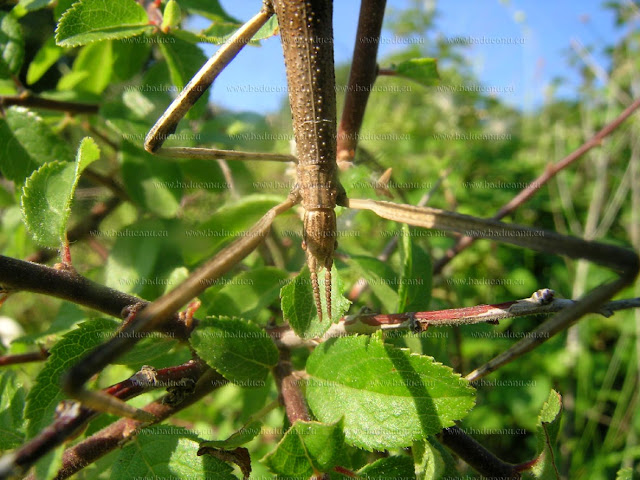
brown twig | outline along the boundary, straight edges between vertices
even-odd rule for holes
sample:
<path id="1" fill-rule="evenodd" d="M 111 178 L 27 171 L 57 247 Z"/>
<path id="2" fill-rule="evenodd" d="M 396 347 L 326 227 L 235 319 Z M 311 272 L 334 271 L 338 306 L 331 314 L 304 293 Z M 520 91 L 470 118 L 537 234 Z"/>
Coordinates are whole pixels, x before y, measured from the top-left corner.
<path id="1" fill-rule="evenodd" d="M 274 374 L 280 397 L 285 409 L 288 419 L 291 424 L 298 420 L 305 421 L 309 421 L 310 417 L 306 402 L 303 394 L 299 387 L 300 380 L 296 377 L 292 370 L 290 355 L 289 349 L 280 349 L 280 358 L 278 364 L 274 370 Z"/>
<path id="2" fill-rule="evenodd" d="M 459 428 L 455 426 L 449 428 L 445 428 L 437 437 L 441 442 L 455 453 L 475 470 L 482 475 L 492 478 L 509 479 L 520 479 L 521 477 L 516 465 L 509 464 L 501 460 L 486 449 L 474 439 Z"/>
<path id="3" fill-rule="evenodd" d="M 0 367 L 10 365 L 26 363 L 33 362 L 37 362 L 46 360 L 50 354 L 46 349 L 42 348 L 38 351 L 31 352 L 20 354 L 8 355 L 0 356 Z"/>
<path id="4" fill-rule="evenodd" d="M 89 421 L 101 413 L 82 406 L 76 402 L 66 401 L 59 405 L 55 421 L 54 422 L 12 454 L 12 465 L 19 472 L 25 472 L 39 459 L 63 443 L 71 439 L 85 428 Z M 102 390 L 106 393 L 122 400 L 127 400 L 153 389 L 165 388 L 184 383 L 186 379 L 195 383 L 206 368 L 201 362 L 190 361 L 185 364 L 154 371 L 152 376 L 145 376 L 144 372 L 138 372 L 129 379 Z M 8 472 L 0 472 L 3 475 Z"/>
<path id="5" fill-rule="evenodd" d="M 570 154 L 556 164 L 548 166 L 546 170 L 515 197 L 505 205 L 491 218 L 498 221 L 515 210 L 530 198 L 544 185 L 559 172 L 577 160 L 594 147 L 600 146 L 603 140 L 615 130 L 630 116 L 640 107 L 640 99 L 636 99 L 633 103 L 622 112 L 618 117 L 603 128 L 590 139 Z M 438 274 L 455 256 L 468 247 L 476 240 L 474 237 L 463 236 L 457 241 L 455 245 L 446 252 L 444 256 L 435 263 L 433 270 L 434 274 Z"/>
<path id="6" fill-rule="evenodd" d="M 44 98 L 33 95 L 27 92 L 14 96 L 0 96 L 0 108 L 11 106 L 19 106 L 67 112 L 70 114 L 97 114 L 99 109 L 99 105 L 75 102 L 62 101 Z"/>
<path id="7" fill-rule="evenodd" d="M 139 298 L 99 284 L 92 281 L 74 271 L 53 268 L 0 255 L 0 284 L 7 290 L 21 290 L 44 294 L 71 301 L 107 314 L 119 318 L 124 308 L 139 304 L 147 306 L 148 302 Z M 190 325 L 181 320 L 180 315 L 176 313 L 165 323 L 158 325 L 158 331 L 162 332 L 180 339 L 186 339 L 197 322 Z"/>
<path id="8" fill-rule="evenodd" d="M 338 128 L 337 147 L 337 156 L 338 162 L 350 161 L 354 158 L 361 126 L 369 95 L 377 75 L 377 66 L 376 61 L 380 34 L 385 10 L 386 0 L 363 0 L 361 4 L 355 45 L 352 63 L 341 120 Z"/>

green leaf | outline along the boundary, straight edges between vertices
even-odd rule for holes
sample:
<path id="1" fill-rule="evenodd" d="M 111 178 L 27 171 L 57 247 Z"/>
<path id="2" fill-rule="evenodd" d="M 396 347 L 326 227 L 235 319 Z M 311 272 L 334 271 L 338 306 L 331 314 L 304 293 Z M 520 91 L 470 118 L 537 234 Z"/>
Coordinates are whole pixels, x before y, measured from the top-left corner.
<path id="1" fill-rule="evenodd" d="M 240 21 L 229 15 L 226 12 L 221 6 L 219 0 L 180 0 L 181 7 L 192 11 L 214 21 L 223 21 L 233 23 L 240 25 Z"/>
<path id="2" fill-rule="evenodd" d="M 4 118 L 0 117 L 0 168 L 4 176 L 20 185 L 41 165 L 47 162 L 60 161 L 66 162 L 73 160 L 73 154 L 66 142 L 52 132 L 39 116 L 22 107 L 9 107 Z"/>
<path id="3" fill-rule="evenodd" d="M 0 51 L 2 52 L 0 56 L 0 78 L 10 78 L 11 75 L 17 75 L 22 65 L 24 57 L 24 40 L 21 26 L 15 16 L 10 13 L 4 12 L 0 12 Z"/>
<path id="4" fill-rule="evenodd" d="M 237 480 L 232 471 L 232 467 L 219 459 L 207 455 L 197 456 L 202 440 L 187 429 L 180 427 L 165 425 L 158 425 L 144 429 L 129 443 L 121 450 L 113 466 L 110 478 L 114 480 L 137 478 L 195 478 L 229 480 Z"/>
<path id="5" fill-rule="evenodd" d="M 164 244 L 163 239 L 167 233 L 163 223 L 156 219 L 151 219 L 138 222 L 115 233 L 117 237 L 108 259 L 105 274 L 105 284 L 114 289 L 128 293 L 138 293 L 147 285 L 157 284 L 161 279 L 151 278 Z"/>
<path id="6" fill-rule="evenodd" d="M 296 421 L 287 432 L 273 451 L 266 455 L 262 460 L 274 473 L 290 478 L 309 478 L 317 472 L 328 472 L 335 466 L 340 458 L 344 448 L 344 437 L 341 421 L 329 425 L 316 422 L 310 422 Z"/>
<path id="7" fill-rule="evenodd" d="M 91 350 L 102 343 L 112 335 L 119 323 L 113 320 L 103 318 L 79 324 L 77 328 L 65 334 L 61 340 L 50 349 L 50 355 L 44 367 L 37 376 L 35 384 L 28 394 L 25 415 L 27 422 L 27 432 L 28 438 L 32 438 L 45 427 L 51 423 L 58 403 L 65 398 L 60 388 L 60 378 L 69 368 L 75 364 Z"/>
<path id="8" fill-rule="evenodd" d="M 399 283 L 398 275 L 391 268 L 388 264 L 373 257 L 354 255 L 349 258 L 349 263 L 367 282 L 372 291 L 381 302 L 383 307 L 387 313 L 393 313 L 398 304 L 397 284 Z"/>
<path id="9" fill-rule="evenodd" d="M 431 294 L 432 265 L 430 255 L 412 241 L 411 230 L 408 225 L 404 224 L 401 232 L 400 247 L 402 266 L 403 270 L 398 291 L 398 303 L 397 312 L 411 312 L 424 311 L 428 310 Z"/>
<path id="10" fill-rule="evenodd" d="M 165 6 L 163 13 L 163 21 L 161 27 L 162 31 L 166 31 L 170 28 L 179 26 L 182 17 L 181 12 L 180 6 L 176 0 L 169 0 Z"/>
<path id="11" fill-rule="evenodd" d="M 362 336 L 340 338 L 326 342 L 317 347 L 307 361 L 307 397 L 309 405 L 318 419 L 326 423 L 331 423 L 344 416 L 345 436 L 348 443 L 367 450 L 406 447 L 425 436 L 434 434 L 463 417 L 474 405 L 474 388 L 450 368 L 436 362 L 432 357 L 416 355 L 383 343 L 379 334 L 370 337 Z"/>
<path id="12" fill-rule="evenodd" d="M 402 62 L 394 68 L 396 76 L 403 77 L 417 82 L 427 86 L 431 86 L 437 84 L 439 80 L 439 75 L 437 69 L 437 60 L 432 58 L 415 58 Z"/>
<path id="13" fill-rule="evenodd" d="M 287 273 L 279 269 L 271 267 L 253 269 L 235 276 L 229 280 L 219 279 L 219 283 L 224 285 L 208 305 L 207 310 L 218 315 L 231 316 L 237 316 L 248 319 L 253 319 L 259 314 L 261 310 L 272 304 L 279 297 L 281 286 L 288 277 Z"/>
<path id="14" fill-rule="evenodd" d="M 271 208 L 281 202 L 282 198 L 274 195 L 249 195 L 237 201 L 226 205 L 218 210 L 206 221 L 197 228 L 185 230 L 185 238 L 181 245 L 186 263 L 192 265 L 214 254 L 222 245 L 244 233 L 248 229 Z"/>
<path id="15" fill-rule="evenodd" d="M 455 461 L 446 449 L 432 437 L 427 438 L 413 443 L 412 452 L 415 464 L 414 467 L 416 480 L 425 480 L 445 478 L 447 476 L 454 478 L 458 476 L 455 466 Z"/>
<path id="16" fill-rule="evenodd" d="M 225 440 L 211 441 L 204 442 L 200 447 L 209 447 L 221 449 L 226 449 L 230 450 L 243 445 L 253 440 L 256 436 L 260 434 L 262 426 L 262 422 L 258 420 L 255 420 L 244 426 L 239 430 L 235 432 Z"/>
<path id="17" fill-rule="evenodd" d="M 558 392 L 551 390 L 548 398 L 541 410 L 538 419 L 538 424 L 536 432 L 538 459 L 531 469 L 531 473 L 538 479 L 548 480 L 561 478 L 556 466 L 558 462 L 557 453 L 555 446 L 560 427 L 562 408 L 562 398 Z"/>
<path id="18" fill-rule="evenodd" d="M 31 85 L 37 82 L 58 60 L 64 53 L 65 49 L 56 45 L 54 37 L 50 37 L 37 52 L 35 57 L 31 62 L 28 69 L 26 79 L 28 85 Z"/>
<path id="19" fill-rule="evenodd" d="M 75 163 L 50 162 L 44 165 L 30 176 L 23 189 L 21 203 L 24 220 L 34 239 L 41 245 L 57 248 L 66 240 L 66 228 L 71 209 L 71 204 L 77 183 L 83 170 L 91 163 L 99 158 L 99 149 L 94 140 L 86 136 L 81 142 L 79 146 Z"/>
<path id="20" fill-rule="evenodd" d="M 172 82 L 180 92 L 197 72 L 206 62 L 207 58 L 199 47 L 176 36 L 168 35 L 166 38 L 171 41 L 162 42 L 158 44 L 163 55 L 167 62 Z M 204 113 L 208 99 L 204 94 L 206 90 L 199 92 L 202 96 L 191 108 L 188 114 L 188 118 L 198 118 Z"/>
<path id="21" fill-rule="evenodd" d="M 392 456 L 379 459 L 372 463 L 365 466 L 358 471 L 358 478 L 376 480 L 380 480 L 387 479 L 391 480 L 400 479 L 411 479 L 415 478 L 414 471 L 414 466 L 410 457 L 406 456 Z"/>
<path id="22" fill-rule="evenodd" d="M 633 470 L 631 467 L 627 467 L 619 470 L 616 475 L 616 480 L 633 480 L 634 476 Z"/>
<path id="23" fill-rule="evenodd" d="M 31 11 L 35 11 L 46 7 L 53 3 L 56 0 L 20 0 L 18 4 L 15 8 L 19 13 L 20 17 L 21 16 Z"/>
<path id="24" fill-rule="evenodd" d="M 331 319 L 326 317 L 327 307 L 324 293 L 325 289 L 324 275 L 321 271 L 318 276 L 321 301 L 324 314 L 322 322 L 318 317 L 308 267 L 305 265 L 301 272 L 290 282 L 281 288 L 281 305 L 285 321 L 289 323 L 296 334 L 303 338 L 311 338 L 320 337 L 330 328 L 331 324 L 338 321 L 347 311 L 351 302 L 342 295 L 344 287 L 335 264 L 332 268 L 332 288 L 331 292 L 332 306 Z"/>
<path id="25" fill-rule="evenodd" d="M 56 41 L 59 46 L 78 46 L 101 40 L 130 38 L 150 30 L 154 27 L 149 26 L 149 20 L 144 8 L 133 0 L 111 0 L 107 3 L 103 0 L 80 0 L 64 13 L 61 18 L 56 31 Z"/>
<path id="26" fill-rule="evenodd" d="M 131 141 L 136 141 L 137 137 L 123 141 L 121 146 L 122 168 L 122 174 L 125 187 L 132 200 L 148 210 L 163 218 L 170 218 L 175 216 L 179 208 L 182 189 L 180 185 L 181 174 L 176 162 L 170 162 L 148 153 L 140 148 L 135 147 Z M 142 137 L 138 143 L 142 146 Z"/>
<path id="27" fill-rule="evenodd" d="M 0 373 L 0 407 L 0 451 L 10 450 L 19 446 L 23 443 L 25 435 L 24 430 L 24 425 L 23 412 L 25 405 L 25 392 L 23 387 L 18 381 L 16 372 L 4 368 Z"/>
<path id="28" fill-rule="evenodd" d="M 200 323 L 190 336 L 190 341 L 199 356 L 209 365 L 221 373 L 226 379 L 243 387 L 262 387 L 270 371 L 278 362 L 278 350 L 270 337 L 264 330 L 252 323 L 238 319 L 220 318 L 207 318 Z"/>
<path id="29" fill-rule="evenodd" d="M 38 460 L 35 465 L 35 478 L 46 480 L 55 479 L 62 465 L 63 454 L 65 450 L 64 445 L 59 445 L 54 450 L 49 452 Z"/>
<path id="30" fill-rule="evenodd" d="M 98 95 L 102 93 L 109 84 L 111 79 L 113 60 L 112 41 L 102 41 L 83 46 L 74 62 L 71 73 L 61 77 L 56 88 L 61 91 L 70 90 L 92 93 Z"/>

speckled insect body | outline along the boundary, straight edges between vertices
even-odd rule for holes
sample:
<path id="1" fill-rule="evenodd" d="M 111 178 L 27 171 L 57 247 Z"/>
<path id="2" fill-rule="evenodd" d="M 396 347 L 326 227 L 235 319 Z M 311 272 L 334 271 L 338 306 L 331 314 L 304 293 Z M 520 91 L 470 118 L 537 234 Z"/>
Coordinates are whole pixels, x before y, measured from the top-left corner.
<path id="1" fill-rule="evenodd" d="M 337 246 L 337 232 L 335 206 L 344 203 L 346 196 L 337 178 L 336 149 L 336 109 L 332 17 L 332 2 L 325 0 L 275 0 L 273 4 L 278 18 L 284 54 L 298 160 L 297 173 L 297 191 L 304 209 L 303 240 L 302 246 L 306 253 L 318 316 L 322 320 L 322 312 L 317 272 L 325 266 L 325 288 L 327 311 L 331 317 L 331 270 L 334 252 Z"/>

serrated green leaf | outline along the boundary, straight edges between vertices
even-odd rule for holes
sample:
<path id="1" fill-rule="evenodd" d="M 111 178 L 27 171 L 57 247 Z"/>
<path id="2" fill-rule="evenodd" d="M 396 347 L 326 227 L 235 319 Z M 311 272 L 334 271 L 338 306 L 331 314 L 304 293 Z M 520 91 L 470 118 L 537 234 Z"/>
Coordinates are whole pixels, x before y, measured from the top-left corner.
<path id="1" fill-rule="evenodd" d="M 219 459 L 207 455 L 197 456 L 202 440 L 187 429 L 180 427 L 164 425 L 159 425 L 143 429 L 136 437 L 121 450 L 113 466 L 110 478 L 114 480 L 137 478 L 194 478 L 229 480 L 237 480 L 232 471 L 232 467 Z"/>
<path id="2" fill-rule="evenodd" d="M 0 12 L 0 51 L 2 52 L 0 56 L 0 78 L 10 78 L 11 74 L 15 75 L 19 73 L 24 57 L 24 40 L 21 26 L 18 21 L 12 13 L 4 12 Z"/>
<path id="3" fill-rule="evenodd" d="M 631 467 L 627 467 L 619 470 L 616 475 L 616 480 L 633 480 L 633 470 Z"/>
<path id="4" fill-rule="evenodd" d="M 262 387 L 270 371 L 278 362 L 278 351 L 273 341 L 265 331 L 252 323 L 240 319 L 218 318 L 207 318 L 200 323 L 190 336 L 190 342 L 200 357 L 210 366 L 222 374 L 227 380 L 244 387 Z"/>
<path id="5" fill-rule="evenodd" d="M 235 432 L 225 440 L 217 440 L 204 442 L 200 447 L 209 447 L 221 449 L 233 449 L 243 445 L 249 442 L 258 435 L 260 434 L 262 426 L 262 422 L 258 420 L 255 420 L 244 426 L 239 430 Z"/>
<path id="6" fill-rule="evenodd" d="M 71 204 L 77 183 L 82 172 L 88 165 L 99 158 L 99 149 L 94 140 L 86 136 L 81 142 L 79 146 L 75 163 L 50 162 L 44 165 L 31 175 L 24 186 L 21 199 L 21 205 L 25 223 L 35 240 L 42 245 L 52 247 L 59 247 L 65 240 L 67 223 L 71 210 Z"/>
<path id="7" fill-rule="evenodd" d="M 318 419 L 326 423 L 333 422 L 344 416 L 345 436 L 348 443 L 367 450 L 405 447 L 428 435 L 434 434 L 463 417 L 474 405 L 474 388 L 450 368 L 436 362 L 432 357 L 416 355 L 383 343 L 380 335 L 337 338 L 317 346 L 307 361 L 307 397 L 309 405 Z"/>
<path id="8" fill-rule="evenodd" d="M 196 73 L 206 63 L 207 58 L 199 47 L 178 37 L 168 34 L 167 39 L 172 41 L 161 42 L 158 45 L 168 65 L 172 82 L 178 90 L 182 90 Z M 187 115 L 187 118 L 199 118 L 204 112 L 208 100 L 205 94 L 206 90 L 201 92 L 202 97 L 192 106 Z"/>
<path id="9" fill-rule="evenodd" d="M 388 264 L 373 257 L 354 255 L 349 258 L 349 264 L 355 268 L 362 276 L 378 299 L 379 299 L 387 313 L 393 313 L 398 304 L 398 297 L 397 288 L 399 281 L 398 275 L 391 268 Z"/>
<path id="10" fill-rule="evenodd" d="M 208 311 L 222 316 L 237 316 L 248 319 L 254 319 L 260 311 L 271 304 L 279 297 L 281 286 L 288 277 L 287 273 L 279 269 L 271 267 L 253 269 L 235 276 L 228 280 L 220 279 L 219 284 L 224 285 L 208 305 Z"/>
<path id="11" fill-rule="evenodd" d="M 61 340 L 50 349 L 50 355 L 44 367 L 38 375 L 34 385 L 27 397 L 25 416 L 27 420 L 27 432 L 28 438 L 32 438 L 52 421 L 57 404 L 65 398 L 60 388 L 60 378 L 69 368 L 75 364 L 91 350 L 108 339 L 120 324 L 114 320 L 102 318 L 80 324 L 77 328 L 65 334 Z"/>
<path id="12" fill-rule="evenodd" d="M 169 218 L 174 217 L 180 206 L 180 200 L 182 189 L 180 185 L 180 171 L 175 162 L 167 162 L 146 152 L 129 141 L 124 141 L 121 146 L 122 166 L 122 174 L 125 188 L 134 201 L 162 218 Z M 142 138 L 138 143 L 142 146 Z M 137 137 L 129 140 L 136 141 Z"/>
<path id="13" fill-rule="evenodd" d="M 398 291 L 398 303 L 397 312 L 411 312 L 424 311 L 428 310 L 431 296 L 431 290 L 432 268 L 430 255 L 412 241 L 411 229 L 405 223 L 402 228 L 402 233 L 400 241 L 400 248 L 402 267 L 402 274 Z"/>
<path id="14" fill-rule="evenodd" d="M 37 52 L 35 57 L 31 62 L 28 69 L 26 79 L 28 85 L 31 85 L 37 82 L 58 60 L 64 53 L 66 50 L 56 45 L 54 37 L 50 37 Z"/>
<path id="15" fill-rule="evenodd" d="M 139 35 L 153 28 L 149 24 L 148 16 L 143 7 L 133 0 L 111 0 L 107 3 L 103 0 L 80 0 L 63 14 L 56 30 L 56 41 L 59 46 L 75 46 L 84 45 L 95 41 L 127 38 Z"/>
<path id="16" fill-rule="evenodd" d="M 344 447 L 344 436 L 341 421 L 329 425 L 316 422 L 310 422 L 296 421 L 287 432 L 273 451 L 266 455 L 262 460 L 274 473 L 290 478 L 309 478 L 317 472 L 328 472 L 336 465 Z"/>
<path id="17" fill-rule="evenodd" d="M 414 458 L 414 468 L 416 480 L 427 480 L 444 478 L 446 476 L 453 478 L 457 477 L 457 472 L 455 468 L 455 462 L 450 453 L 438 442 L 432 437 L 428 437 L 414 443 L 411 450 Z"/>
<path id="18" fill-rule="evenodd" d="M 58 82 L 57 89 L 62 91 L 69 90 L 73 90 L 100 95 L 109 84 L 111 79 L 113 60 L 112 41 L 99 41 L 82 47 L 74 62 L 71 72 L 63 76 Z"/>
<path id="19" fill-rule="evenodd" d="M 325 279 L 322 273 L 318 275 L 319 285 L 322 308 L 324 313 L 322 322 L 318 317 L 311 282 L 309 268 L 305 265 L 300 273 L 293 280 L 281 288 L 281 305 L 285 321 L 289 323 L 296 334 L 303 338 L 313 338 L 320 337 L 330 328 L 331 324 L 338 321 L 347 311 L 351 302 L 342 295 L 344 287 L 336 266 L 332 266 L 332 287 L 331 294 L 332 306 L 331 319 L 326 316 L 327 308 L 325 294 Z"/>
<path id="20" fill-rule="evenodd" d="M 437 69 L 437 60 L 432 58 L 417 58 L 402 62 L 394 68 L 396 76 L 403 77 L 417 82 L 427 86 L 431 86 L 437 84 L 439 80 L 439 75 Z"/>
<path id="21" fill-rule="evenodd" d="M 358 478 L 376 480 L 382 480 L 386 479 L 393 480 L 402 478 L 407 480 L 415 478 L 413 461 L 407 456 L 392 456 L 379 459 L 372 463 L 365 466 L 358 471 Z"/>
<path id="22" fill-rule="evenodd" d="M 538 426 L 536 432 L 538 459 L 531 469 L 531 473 L 538 479 L 549 480 L 557 480 L 560 476 L 556 466 L 558 462 L 557 453 L 555 446 L 560 426 L 562 407 L 562 398 L 558 392 L 551 390 L 548 398 L 541 410 L 538 419 Z"/>
<path id="23" fill-rule="evenodd" d="M 52 132 L 39 116 L 22 107 L 11 107 L 5 111 L 4 118 L 0 117 L 0 169 L 4 176 L 20 185 L 40 166 L 48 162 L 58 161 L 67 162 L 73 160 L 73 154 L 66 143 L 59 137 Z"/>
<path id="24" fill-rule="evenodd" d="M 0 451 L 9 450 L 18 447 L 25 439 L 23 413 L 26 395 L 23 387 L 18 381 L 16 372 L 5 368 L 0 373 L 0 407 Z"/>

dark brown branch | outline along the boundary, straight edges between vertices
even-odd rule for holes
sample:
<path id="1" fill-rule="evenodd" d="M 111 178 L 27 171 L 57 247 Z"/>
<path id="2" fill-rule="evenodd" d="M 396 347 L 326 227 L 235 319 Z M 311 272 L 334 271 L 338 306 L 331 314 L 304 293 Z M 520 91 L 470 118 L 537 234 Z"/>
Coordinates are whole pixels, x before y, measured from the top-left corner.
<path id="1" fill-rule="evenodd" d="M 292 425 L 296 420 L 309 421 L 310 417 L 306 402 L 303 394 L 299 387 L 300 380 L 295 375 L 292 370 L 289 350 L 280 349 L 280 359 L 274 371 L 276 382 L 280 395 L 281 401 L 285 407 L 288 420 Z"/>
<path id="2" fill-rule="evenodd" d="M 640 107 L 640 99 L 637 99 L 628 107 L 615 119 L 599 131 L 589 140 L 556 164 L 548 166 L 546 170 L 515 197 L 505 205 L 491 218 L 494 220 L 499 220 L 512 212 L 533 196 L 536 192 L 559 172 L 577 160 L 594 147 L 600 146 L 603 140 L 615 130 L 630 116 Z M 454 257 L 473 243 L 476 239 L 472 237 L 464 236 L 457 240 L 455 245 L 446 252 L 443 258 L 439 259 L 434 265 L 433 270 L 434 274 L 439 274 L 442 270 Z"/>
<path id="3" fill-rule="evenodd" d="M 63 465 L 55 480 L 62 480 L 68 478 L 83 468 L 132 439 L 142 427 L 146 426 L 141 422 L 126 418 L 113 423 L 82 442 L 65 451 L 63 455 Z M 212 391 L 228 383 L 220 374 L 211 369 L 207 369 L 200 378 L 192 394 L 185 398 L 181 403 L 174 405 L 163 403 L 162 398 L 147 405 L 144 410 L 156 416 L 158 423 L 191 405 Z"/>
<path id="4" fill-rule="evenodd" d="M 57 269 L 0 255 L 0 285 L 9 290 L 21 290 L 48 295 L 67 300 L 88 307 L 115 317 L 121 318 L 121 313 L 125 307 L 141 304 L 146 306 L 149 302 L 94 282 L 73 271 Z M 174 314 L 170 320 L 158 326 L 158 331 L 180 339 L 186 339 L 197 322 L 190 325 L 185 324 L 178 314 Z"/>
<path id="5" fill-rule="evenodd" d="M 482 475 L 492 478 L 509 479 L 520 479 L 521 476 L 517 469 L 517 466 L 502 461 L 486 449 L 474 439 L 459 428 L 455 427 L 445 428 L 437 437 L 441 442 L 455 453 L 475 470 Z"/>
<path id="6" fill-rule="evenodd" d="M 20 354 L 0 356 L 0 367 L 10 365 L 33 362 L 37 362 L 46 360 L 50 354 L 46 349 L 42 348 L 38 351 Z"/>
<path id="7" fill-rule="evenodd" d="M 21 106 L 29 108 L 33 108 L 60 111 L 66 112 L 70 114 L 97 114 L 100 106 L 96 104 L 90 104 L 75 102 L 62 101 L 44 98 L 32 95 L 27 92 L 21 95 L 13 96 L 0 96 L 0 108 L 12 106 Z"/>
<path id="8" fill-rule="evenodd" d="M 377 66 L 376 61 L 380 34 L 387 0 L 362 0 L 352 63 L 341 121 L 338 129 L 337 146 L 337 161 L 351 161 L 354 157 L 358 142 L 358 136 L 362 123 L 369 95 L 377 75 Z"/>
<path id="9" fill-rule="evenodd" d="M 59 407 L 55 421 L 14 453 L 13 465 L 20 472 L 25 472 L 38 460 L 61 444 L 71 439 L 85 428 L 89 421 L 101 413 L 85 407 L 73 401 L 64 401 Z M 128 379 L 105 389 L 102 391 L 122 400 L 128 400 L 153 389 L 164 388 L 182 384 L 186 381 L 190 381 L 194 384 L 207 367 L 200 362 L 190 361 L 185 364 L 156 371 L 152 378 L 147 378 L 139 372 Z"/>

